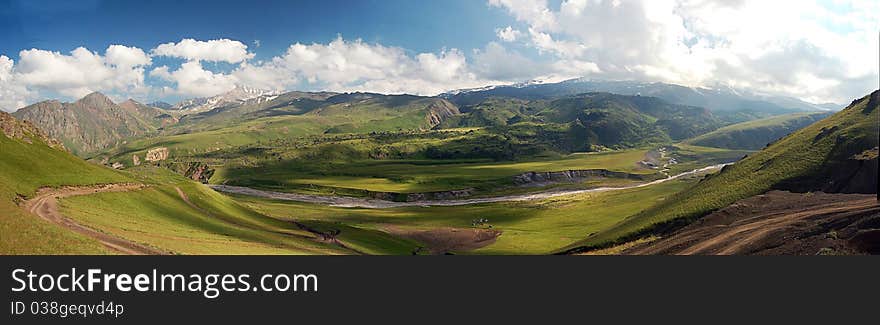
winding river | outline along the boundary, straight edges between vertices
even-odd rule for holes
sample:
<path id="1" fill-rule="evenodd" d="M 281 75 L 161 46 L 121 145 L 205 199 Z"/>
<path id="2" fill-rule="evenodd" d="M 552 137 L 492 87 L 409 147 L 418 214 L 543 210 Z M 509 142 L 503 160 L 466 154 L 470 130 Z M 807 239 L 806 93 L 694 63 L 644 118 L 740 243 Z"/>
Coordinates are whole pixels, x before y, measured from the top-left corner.
<path id="1" fill-rule="evenodd" d="M 221 192 L 282 200 L 321 204 L 337 207 L 351 207 L 377 209 L 405 207 L 454 206 L 502 202 L 539 200 L 562 196 L 586 193 L 605 192 L 637 188 L 654 185 L 692 175 L 717 170 L 729 164 L 718 164 L 681 173 L 676 175 L 646 183 L 621 187 L 601 187 L 589 189 L 571 190 L 557 190 L 527 194 L 510 195 L 502 196 L 466 199 L 398 202 L 374 199 L 339 196 L 330 196 L 287 193 L 261 190 L 245 187 L 225 185 L 209 185 L 212 189 Z"/>

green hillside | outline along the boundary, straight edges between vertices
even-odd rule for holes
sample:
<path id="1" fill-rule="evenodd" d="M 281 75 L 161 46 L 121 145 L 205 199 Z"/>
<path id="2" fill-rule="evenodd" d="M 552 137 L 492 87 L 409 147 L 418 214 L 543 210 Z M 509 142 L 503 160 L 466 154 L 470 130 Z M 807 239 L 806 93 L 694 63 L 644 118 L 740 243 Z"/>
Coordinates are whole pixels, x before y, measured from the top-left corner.
<path id="1" fill-rule="evenodd" d="M 575 152 L 601 151 L 636 148 L 672 142 L 713 130 L 722 125 L 712 114 L 700 108 L 669 104 L 656 98 L 595 93 L 572 96 L 554 100 L 522 100 L 506 98 L 491 98 L 475 105 L 459 108 L 440 98 L 401 95 L 310 93 L 293 92 L 281 95 L 267 102 L 217 108 L 211 111 L 182 117 L 180 124 L 164 131 L 168 135 L 134 140 L 94 157 L 95 161 L 108 160 L 129 167 L 134 165 L 133 155 L 143 162 L 148 150 L 164 147 L 170 152 L 165 165 L 203 163 L 219 169 L 239 170 L 238 175 L 264 170 L 321 170 L 328 166 L 339 168 L 340 161 L 362 165 L 364 161 L 419 160 L 455 161 L 463 159 L 500 161 L 539 160 L 562 157 Z"/>
<path id="2" fill-rule="evenodd" d="M 133 155 L 139 155 L 142 160 L 147 151 L 156 147 L 168 147 L 171 159 L 195 156 L 222 150 L 234 150 L 246 146 L 257 146 L 273 142 L 286 142 L 296 139 L 338 134 L 412 131 L 427 130 L 441 123 L 445 118 L 458 114 L 457 108 L 443 99 L 405 95 L 392 96 L 369 94 L 342 94 L 323 99 L 317 95 L 295 97 L 285 94 L 269 102 L 259 105 L 251 104 L 235 107 L 222 107 L 211 111 L 182 117 L 181 124 L 164 130 L 165 135 L 134 140 L 100 154 L 98 158 L 110 157 L 110 161 L 131 165 Z"/>
<path id="3" fill-rule="evenodd" d="M 760 150 L 768 144 L 781 138 L 797 130 L 812 124 L 830 115 L 830 112 L 805 112 L 777 116 L 725 126 L 719 129 L 696 137 L 686 142 L 692 144 L 702 146 L 732 149 L 755 150 Z"/>
<path id="4" fill-rule="evenodd" d="M 135 177 L 145 181 L 150 187 L 134 192 L 102 193 L 68 198 L 61 201 L 62 213 L 97 230 L 178 254 L 334 254 L 353 253 L 330 244 L 317 241 L 314 234 L 301 229 L 292 223 L 268 217 L 252 210 L 202 185 L 161 168 L 143 166 L 130 170 Z"/>
<path id="5" fill-rule="evenodd" d="M 52 140 L 31 124 L 15 120 L 11 115 L 0 112 L 0 125 L 4 131 L 0 133 L 0 193 L 0 252 L 7 254 L 95 254 L 106 253 L 105 249 L 96 241 L 46 222 L 41 219 L 26 212 L 17 205 L 24 197 L 32 196 L 38 188 L 49 186 L 74 185 L 86 185 L 132 181 L 127 176 L 113 170 L 85 162 L 62 150 L 50 147 Z"/>
<path id="6" fill-rule="evenodd" d="M 86 162 L 65 151 L 60 144 L 29 123 L 16 120 L 10 114 L 0 113 L 0 195 L 0 251 L 4 254 L 103 254 L 112 253 L 96 240 L 47 222 L 19 206 L 43 187 L 79 186 L 118 183 L 138 183 L 148 185 L 145 189 L 126 192 L 102 193 L 64 198 L 59 201 L 61 212 L 66 216 L 90 228 L 148 246 L 175 253 L 206 254 L 329 254 L 352 253 L 351 251 L 316 239 L 316 235 L 289 222 L 271 218 L 258 213 L 197 183 L 173 173 L 166 169 L 147 166 L 121 171 Z"/>
<path id="7" fill-rule="evenodd" d="M 600 148 L 629 148 L 647 144 L 668 142 L 681 140 L 711 131 L 721 126 L 722 122 L 705 109 L 689 106 L 670 104 L 657 98 L 637 96 L 628 96 L 605 93 L 587 93 L 546 100 L 542 99 L 530 100 L 500 97 L 491 97 L 472 105 L 461 107 L 462 115 L 450 118 L 441 127 L 465 127 L 508 126 L 524 123 L 541 124 L 547 129 L 566 129 L 564 137 L 580 151 L 591 151 Z"/>
<path id="8" fill-rule="evenodd" d="M 855 101 L 842 111 L 794 133 L 774 143 L 763 150 L 726 168 L 718 174 L 708 177 L 695 186 L 679 193 L 668 200 L 633 216 L 607 230 L 598 233 L 568 248 L 573 250 L 601 247 L 636 238 L 642 235 L 686 224 L 710 212 L 729 205 L 738 200 L 763 193 L 772 189 L 858 193 L 875 193 L 877 189 L 877 163 L 878 131 L 880 91 L 876 91 L 871 94 Z"/>

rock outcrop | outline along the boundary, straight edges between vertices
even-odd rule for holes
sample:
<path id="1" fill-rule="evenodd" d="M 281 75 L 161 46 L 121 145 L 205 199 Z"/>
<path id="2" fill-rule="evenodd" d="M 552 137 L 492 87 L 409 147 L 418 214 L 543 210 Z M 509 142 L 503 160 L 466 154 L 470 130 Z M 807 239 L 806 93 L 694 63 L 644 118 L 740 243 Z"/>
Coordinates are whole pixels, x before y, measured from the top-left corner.
<path id="1" fill-rule="evenodd" d="M 169 157 L 169 152 L 168 148 L 164 147 L 160 147 L 149 150 L 146 155 L 145 160 L 151 162 L 157 162 L 165 160 Z"/>
<path id="2" fill-rule="evenodd" d="M 637 180 L 647 180 L 644 175 L 633 174 L 622 172 L 611 171 L 602 169 L 589 169 L 587 170 L 573 170 L 550 172 L 529 172 L 514 176 L 512 181 L 517 185 L 545 185 L 555 183 L 573 183 L 595 178 L 617 178 Z"/>
<path id="3" fill-rule="evenodd" d="M 426 117 L 428 125 L 431 128 L 435 127 L 443 122 L 447 118 L 451 116 L 460 114 L 459 109 L 455 105 L 450 102 L 446 100 L 441 99 L 431 103 L 427 106 L 427 110 Z"/>
<path id="4" fill-rule="evenodd" d="M 475 189 L 471 188 L 466 189 L 445 191 L 430 192 L 412 193 L 378 192 L 366 191 L 367 196 L 376 199 L 388 201 L 404 202 L 427 201 L 448 200 L 465 198 L 474 194 Z"/>
<path id="5" fill-rule="evenodd" d="M 61 150 L 67 150 L 62 143 L 46 134 L 43 130 L 28 121 L 17 120 L 14 116 L 4 112 L 0 112 L 0 129 L 7 137 L 20 140 L 29 143 L 33 143 L 34 140 L 38 140 L 53 148 Z"/>
<path id="6" fill-rule="evenodd" d="M 157 162 L 156 165 L 167 168 L 172 171 L 178 174 L 198 182 L 205 184 L 207 184 L 213 175 L 215 170 L 205 163 L 197 161 L 179 162 L 181 161 L 163 161 L 161 162 Z"/>
<path id="7" fill-rule="evenodd" d="M 214 172 L 214 170 L 204 163 L 194 162 L 188 164 L 183 174 L 187 177 L 191 179 L 202 183 L 206 185 Z"/>

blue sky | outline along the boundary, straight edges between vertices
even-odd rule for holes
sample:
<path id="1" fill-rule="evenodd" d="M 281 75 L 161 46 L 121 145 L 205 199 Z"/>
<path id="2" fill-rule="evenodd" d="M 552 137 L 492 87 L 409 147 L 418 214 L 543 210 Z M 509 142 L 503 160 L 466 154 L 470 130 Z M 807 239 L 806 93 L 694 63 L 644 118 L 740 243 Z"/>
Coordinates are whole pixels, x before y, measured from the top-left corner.
<path id="1" fill-rule="evenodd" d="M 21 49 L 36 48 L 66 52 L 80 46 L 100 50 L 111 44 L 123 44 L 147 49 L 166 42 L 188 38 L 204 40 L 223 38 L 235 39 L 251 45 L 255 39 L 261 41 L 261 50 L 256 53 L 258 57 L 279 54 L 294 41 L 306 43 L 330 41 L 340 34 L 345 37 L 401 47 L 418 52 L 434 51 L 442 47 L 459 48 L 477 48 L 496 38 L 494 30 L 497 26 L 512 24 L 516 21 L 499 8 L 490 8 L 486 2 L 469 0 L 425 1 L 380 0 L 370 1 L 331 0 L 319 1 L 107 1 L 65 1 L 26 0 L 22 1 L 6 1 L 0 8 L 0 28 L 3 32 L 0 52 L 14 58 Z"/>
<path id="2" fill-rule="evenodd" d="M 705 87 L 727 86 L 771 94 L 787 95 L 815 102 L 846 102 L 877 87 L 877 35 L 880 6 L 876 1 L 845 0 L 823 1 L 601 0 L 296 1 L 99 1 L 0 0 L 0 108 L 8 111 L 47 98 L 71 100 L 92 91 L 102 91 L 117 99 L 164 100 L 173 102 L 183 98 L 212 95 L 240 85 L 279 90 L 369 91 L 431 95 L 448 90 L 537 79 L 556 80 L 577 77 L 658 81 Z"/>

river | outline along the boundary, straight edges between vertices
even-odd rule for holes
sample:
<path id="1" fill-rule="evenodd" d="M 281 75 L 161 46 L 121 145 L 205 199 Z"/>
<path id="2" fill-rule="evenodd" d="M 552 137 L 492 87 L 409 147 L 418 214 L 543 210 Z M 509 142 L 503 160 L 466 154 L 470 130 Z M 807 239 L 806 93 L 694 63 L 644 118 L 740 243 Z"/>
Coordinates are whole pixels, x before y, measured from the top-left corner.
<path id="1" fill-rule="evenodd" d="M 225 185 L 208 185 L 213 189 L 220 192 L 282 200 L 329 205 L 335 207 L 352 207 L 376 209 L 407 207 L 456 206 L 487 203 L 521 201 L 530 201 L 577 194 L 615 191 L 655 185 L 687 176 L 719 169 L 729 164 L 718 164 L 681 173 L 676 175 L 646 183 L 621 187 L 601 187 L 589 189 L 569 190 L 554 190 L 536 193 L 465 199 L 400 202 L 373 199 L 341 196 L 331 196 L 302 194 L 268 191 L 245 187 Z"/>

